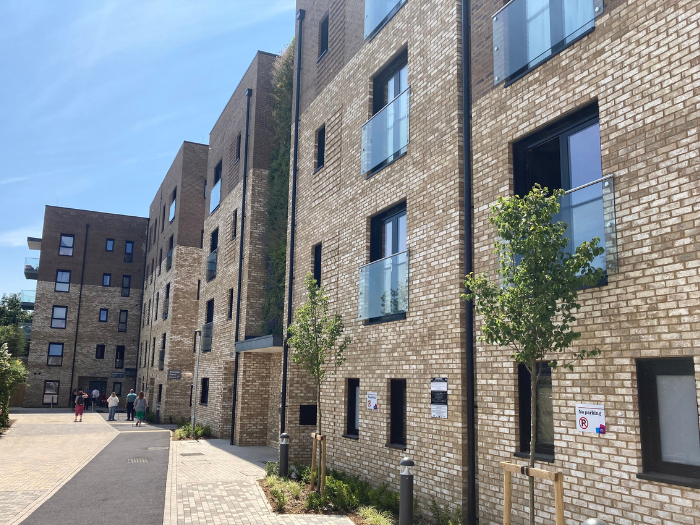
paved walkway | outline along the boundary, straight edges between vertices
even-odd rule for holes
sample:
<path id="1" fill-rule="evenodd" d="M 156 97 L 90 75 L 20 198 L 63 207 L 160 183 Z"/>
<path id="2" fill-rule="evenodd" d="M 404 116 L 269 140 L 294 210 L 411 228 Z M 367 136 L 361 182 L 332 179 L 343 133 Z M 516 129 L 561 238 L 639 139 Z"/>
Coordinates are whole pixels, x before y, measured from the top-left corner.
<path id="1" fill-rule="evenodd" d="M 2 460 L 2 474 L 0 478 L 0 524 L 15 524 L 20 522 L 56 492 L 116 437 L 117 433 L 99 414 L 85 414 L 82 423 L 74 423 L 72 414 L 67 411 L 20 413 L 13 411 L 11 416 L 16 422 L 0 439 L 0 456 Z"/>
<path id="2" fill-rule="evenodd" d="M 264 447 L 237 447 L 229 445 L 228 440 L 202 440 L 198 441 L 172 441 L 171 446 L 163 525 L 195 525 L 207 523 L 245 525 L 261 524 L 268 525 L 318 525 L 323 524 L 352 525 L 350 518 L 339 516 L 299 515 L 280 515 L 273 512 L 262 489 L 256 481 L 265 476 L 264 465 L 266 461 L 274 461 L 277 457 L 275 449 Z"/>

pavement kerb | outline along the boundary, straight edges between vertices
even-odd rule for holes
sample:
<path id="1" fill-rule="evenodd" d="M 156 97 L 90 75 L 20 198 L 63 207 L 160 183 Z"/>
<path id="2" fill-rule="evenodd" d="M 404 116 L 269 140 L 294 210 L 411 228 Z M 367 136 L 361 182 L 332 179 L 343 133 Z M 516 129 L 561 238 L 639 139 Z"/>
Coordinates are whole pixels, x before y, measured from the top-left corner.
<path id="1" fill-rule="evenodd" d="M 173 508 L 177 511 L 177 491 L 174 482 L 176 478 L 177 465 L 176 458 L 177 457 L 176 452 L 177 442 L 171 439 L 170 444 L 169 452 L 168 471 L 166 481 L 163 521 L 163 525 L 170 525 L 174 521 L 170 521 Z M 177 518 L 174 522 L 177 523 Z"/>
<path id="2" fill-rule="evenodd" d="M 89 456 L 85 458 L 82 462 L 61 478 L 54 484 L 52 488 L 40 497 L 35 500 L 5 525 L 15 525 L 20 523 L 30 515 L 40 506 L 52 496 L 73 477 L 86 465 L 100 453 L 120 432 L 115 429 L 102 418 L 98 419 L 112 431 L 112 435 L 104 442 L 100 445 L 96 446 Z"/>

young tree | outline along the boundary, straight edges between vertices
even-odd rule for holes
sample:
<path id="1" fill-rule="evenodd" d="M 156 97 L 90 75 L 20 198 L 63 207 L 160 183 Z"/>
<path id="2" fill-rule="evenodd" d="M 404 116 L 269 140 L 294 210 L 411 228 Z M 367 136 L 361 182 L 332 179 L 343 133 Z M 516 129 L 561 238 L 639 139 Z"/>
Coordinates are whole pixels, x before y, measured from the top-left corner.
<path id="1" fill-rule="evenodd" d="M 14 388 L 25 380 L 26 374 L 26 370 L 21 361 L 11 356 L 7 348 L 7 344 L 3 344 L 0 348 L 0 427 L 6 427 L 9 419 L 9 398 Z"/>
<path id="2" fill-rule="evenodd" d="M 578 290 L 596 285 L 604 275 L 602 270 L 592 266 L 593 259 L 604 252 L 597 238 L 581 243 L 572 254 L 567 249 L 566 224 L 552 220 L 559 211 L 559 200 L 565 192 L 559 189 L 549 196 L 547 188 L 542 189 L 537 185 L 526 197 L 499 197 L 497 205 L 493 207 L 490 222 L 498 228 L 498 239 L 495 244 L 495 251 L 500 257 L 497 273 L 499 280 L 489 280 L 486 273 L 466 276 L 465 285 L 468 292 L 461 297 L 466 301 L 475 301 L 475 310 L 483 319 L 481 339 L 488 343 L 510 348 L 514 361 L 524 364 L 531 376 L 531 392 L 530 467 L 534 467 L 535 457 L 537 414 L 537 386 L 540 379 L 540 368 L 537 364 L 547 360 L 550 367 L 573 369 L 573 362 L 601 354 L 599 349 L 577 351 L 567 361 L 559 361 L 553 357 L 566 351 L 582 334 L 573 330 L 574 312 L 580 308 L 577 300 Z M 529 477 L 530 524 L 534 525 L 534 478 Z"/>
<path id="3" fill-rule="evenodd" d="M 21 309 L 20 297 L 20 293 L 14 293 L 12 294 L 3 294 L 0 300 L 0 326 L 18 325 L 32 320 L 32 314 L 26 312 Z"/>
<path id="4" fill-rule="evenodd" d="M 0 346 L 7 344 L 8 352 L 14 357 L 21 357 L 26 355 L 27 346 L 27 342 L 21 329 L 16 325 L 10 325 L 6 326 L 0 326 Z"/>

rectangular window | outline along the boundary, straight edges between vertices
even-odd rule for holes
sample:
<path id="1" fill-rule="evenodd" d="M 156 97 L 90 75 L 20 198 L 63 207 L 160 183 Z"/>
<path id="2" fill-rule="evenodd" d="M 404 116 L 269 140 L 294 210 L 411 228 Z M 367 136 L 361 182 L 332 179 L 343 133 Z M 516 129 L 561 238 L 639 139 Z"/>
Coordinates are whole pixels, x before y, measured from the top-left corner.
<path id="1" fill-rule="evenodd" d="M 169 310 L 170 288 L 170 283 L 166 284 L 165 295 L 163 306 L 163 320 L 166 320 L 168 318 Z"/>
<path id="2" fill-rule="evenodd" d="M 126 332 L 127 330 L 128 311 L 126 310 L 120 310 L 119 316 L 118 331 L 121 332 Z"/>
<path id="3" fill-rule="evenodd" d="M 111 284 L 111 274 L 105 273 L 103 275 L 102 282 L 102 286 L 107 287 L 109 287 Z"/>
<path id="4" fill-rule="evenodd" d="M 113 252 L 114 250 L 114 239 L 106 239 L 106 251 L 109 252 Z"/>
<path id="5" fill-rule="evenodd" d="M 47 362 L 47 366 L 62 366 L 62 362 L 64 345 L 63 343 L 49 343 Z"/>
<path id="6" fill-rule="evenodd" d="M 300 405 L 299 418 L 299 425 L 317 425 L 317 404 L 312 405 Z"/>
<path id="7" fill-rule="evenodd" d="M 67 306 L 53 306 L 51 324 L 51 328 L 66 329 L 67 313 Z"/>
<path id="8" fill-rule="evenodd" d="M 104 308 L 101 308 L 99 314 L 99 322 L 107 322 L 108 320 L 108 309 Z"/>
<path id="9" fill-rule="evenodd" d="M 172 266 L 173 251 L 174 245 L 174 237 L 175 236 L 171 235 L 168 242 L 169 249 L 166 256 L 166 271 L 170 270 Z"/>
<path id="10" fill-rule="evenodd" d="M 203 198 L 206 199 L 207 195 L 207 182 L 205 179 L 203 189 Z"/>
<path id="11" fill-rule="evenodd" d="M 157 320 L 158 316 L 159 308 L 159 291 L 156 295 L 155 307 L 153 321 Z"/>
<path id="12" fill-rule="evenodd" d="M 70 283 L 71 271 L 67 270 L 57 270 L 56 276 L 55 287 L 55 292 L 70 292 Z"/>
<path id="13" fill-rule="evenodd" d="M 203 248 L 204 230 L 201 230 L 200 245 L 200 249 L 204 249 Z"/>
<path id="14" fill-rule="evenodd" d="M 200 405 L 201 404 L 207 404 L 208 402 L 209 380 L 209 378 L 202 378 L 201 383 Z"/>
<path id="15" fill-rule="evenodd" d="M 206 323 L 214 322 L 213 321 L 214 313 L 214 300 L 213 298 L 209 300 L 208 299 L 206 306 Z"/>
<path id="16" fill-rule="evenodd" d="M 229 292 L 228 312 L 227 317 L 228 319 L 232 319 L 233 313 L 233 289 L 232 287 L 229 291 Z"/>
<path id="17" fill-rule="evenodd" d="M 316 163 L 315 161 L 316 168 L 314 169 L 318 170 L 324 166 L 325 160 L 325 141 L 326 129 L 324 124 L 317 132 L 316 135 Z"/>
<path id="18" fill-rule="evenodd" d="M 118 396 L 120 396 L 122 393 L 122 382 L 113 382 L 113 392 Z"/>
<path id="19" fill-rule="evenodd" d="M 134 242 L 132 241 L 126 241 L 125 246 L 125 250 L 124 261 L 128 263 L 134 262 L 133 261 L 133 252 Z"/>
<path id="20" fill-rule="evenodd" d="M 171 222 L 174 220 L 175 216 L 176 201 L 177 195 L 177 189 L 174 189 L 172 195 L 169 214 L 169 222 Z"/>
<path id="21" fill-rule="evenodd" d="M 131 276 L 127 275 L 124 275 L 122 280 L 121 295 L 123 297 L 130 297 Z"/>
<path id="22" fill-rule="evenodd" d="M 700 479 L 700 436 L 698 416 L 697 387 L 693 357 L 678 357 L 676 358 L 646 359 L 637 359 L 637 380 L 638 384 L 643 473 L 659 481 L 695 483 Z"/>
<path id="23" fill-rule="evenodd" d="M 163 232 L 166 218 L 166 206 L 164 203 L 162 210 L 161 228 L 161 232 Z"/>
<path id="24" fill-rule="evenodd" d="M 59 256 L 73 256 L 74 248 L 74 235 L 70 234 L 61 234 L 60 237 Z"/>
<path id="25" fill-rule="evenodd" d="M 103 344 L 97 344 L 96 347 L 95 358 L 98 359 L 104 359 L 105 355 L 105 345 Z"/>
<path id="26" fill-rule="evenodd" d="M 163 251 L 161 247 L 159 251 L 159 256 L 158 273 L 159 277 L 161 274 L 162 263 L 163 257 Z"/>
<path id="27" fill-rule="evenodd" d="M 232 222 L 232 240 L 236 238 L 237 236 L 237 209 L 233 211 Z"/>
<path id="28" fill-rule="evenodd" d="M 153 229 L 152 243 L 154 246 L 156 242 L 156 238 L 155 234 L 157 230 L 157 219 L 156 217 Z"/>
<path id="29" fill-rule="evenodd" d="M 156 341 L 156 340 L 155 336 L 153 339 L 152 346 L 151 358 L 151 362 L 150 366 L 153 367 L 155 362 Z"/>
<path id="30" fill-rule="evenodd" d="M 318 286 L 321 286 L 321 272 L 322 250 L 322 244 L 320 243 L 314 247 L 313 275 L 314 279 L 315 279 Z"/>
<path id="31" fill-rule="evenodd" d="M 206 274 L 207 282 L 215 278 L 217 273 L 218 245 L 218 235 L 219 231 L 217 227 L 211 234 L 210 241 L 210 253 L 207 258 L 206 265 Z"/>
<path id="32" fill-rule="evenodd" d="M 157 401 L 158 403 L 162 402 L 162 397 L 163 385 L 159 383 L 158 388 Z"/>
<path id="33" fill-rule="evenodd" d="M 554 429 L 553 414 L 551 369 L 547 363 L 538 363 L 539 377 L 536 391 L 537 401 L 536 441 L 535 453 L 550 456 L 554 456 Z M 521 363 L 518 368 L 519 414 L 520 451 L 524 453 L 530 453 L 531 419 L 531 377 L 525 365 Z"/>
<path id="34" fill-rule="evenodd" d="M 123 346 L 117 346 L 116 349 L 115 358 L 115 362 L 114 367 L 118 369 L 124 368 L 124 363 L 125 347 Z"/>
<path id="35" fill-rule="evenodd" d="M 199 300 L 200 298 L 201 280 L 198 280 L 197 283 L 197 290 L 196 299 Z"/>
<path id="36" fill-rule="evenodd" d="M 348 379 L 347 384 L 347 417 L 346 434 L 350 436 L 359 436 L 359 419 L 360 397 L 360 383 L 359 379 Z"/>
<path id="37" fill-rule="evenodd" d="M 613 247 L 611 241 L 606 244 L 606 216 L 604 212 L 604 195 L 605 187 L 603 181 L 600 136 L 597 105 L 594 104 L 565 119 L 559 121 L 513 144 L 514 189 L 516 194 L 524 197 L 536 183 L 550 191 L 562 189 L 568 192 L 560 201 L 560 212 L 553 218 L 554 222 L 562 221 L 567 224 L 566 235 L 569 241 L 567 251 L 572 254 L 578 245 L 595 237 L 600 239 L 600 246 L 611 252 Z M 592 265 L 607 270 L 605 253 L 595 258 Z"/>
<path id="38" fill-rule="evenodd" d="M 219 161 L 215 168 L 214 173 L 214 183 L 211 190 L 210 197 L 210 213 L 212 213 L 219 207 L 221 198 L 221 187 L 222 165 L 222 161 Z"/>
<path id="39" fill-rule="evenodd" d="M 390 379 L 390 444 L 402 446 L 406 446 L 406 379 Z"/>
<path id="40" fill-rule="evenodd" d="M 320 59 L 328 50 L 329 22 L 329 16 L 327 15 L 320 21 L 319 32 L 319 44 L 318 59 Z"/>
<path id="41" fill-rule="evenodd" d="M 240 132 L 239 133 L 236 140 L 236 153 L 235 162 L 239 162 L 241 155 L 241 144 L 242 136 Z"/>
<path id="42" fill-rule="evenodd" d="M 44 383 L 43 399 L 42 404 L 57 404 L 58 400 L 60 381 L 54 380 L 46 380 Z"/>

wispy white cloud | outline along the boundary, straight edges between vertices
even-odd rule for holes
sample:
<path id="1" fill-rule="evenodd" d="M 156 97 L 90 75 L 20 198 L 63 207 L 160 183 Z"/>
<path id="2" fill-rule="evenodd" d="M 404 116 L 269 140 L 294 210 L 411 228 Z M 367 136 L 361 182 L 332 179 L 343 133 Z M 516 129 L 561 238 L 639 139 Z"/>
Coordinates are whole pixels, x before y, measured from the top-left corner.
<path id="1" fill-rule="evenodd" d="M 27 246 L 27 237 L 41 237 L 42 233 L 42 226 L 40 223 L 32 226 L 26 226 L 4 232 L 0 232 L 0 247 L 14 247 Z"/>
<path id="2" fill-rule="evenodd" d="M 22 177 L 15 177 L 4 179 L 0 179 L 0 185 L 13 184 L 11 183 L 19 182 L 33 178 L 29 176 L 24 176 Z"/>

